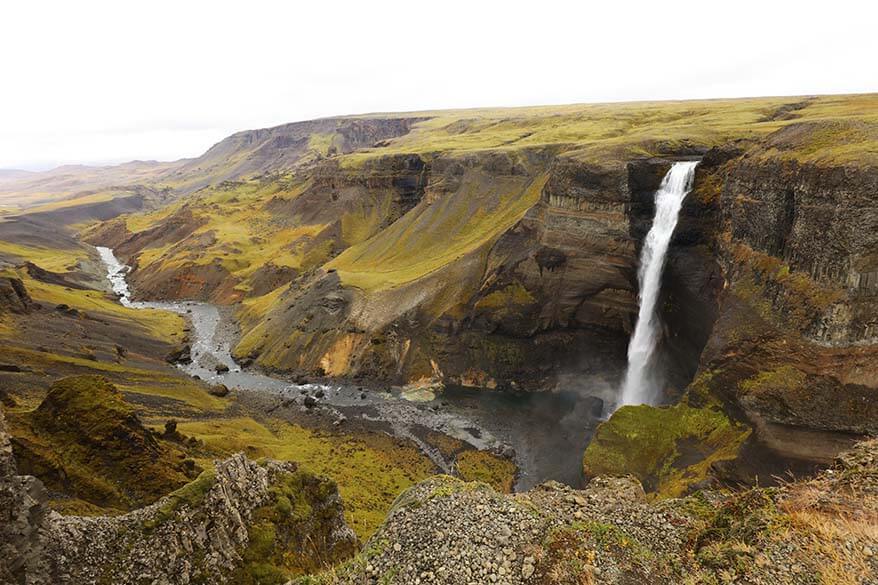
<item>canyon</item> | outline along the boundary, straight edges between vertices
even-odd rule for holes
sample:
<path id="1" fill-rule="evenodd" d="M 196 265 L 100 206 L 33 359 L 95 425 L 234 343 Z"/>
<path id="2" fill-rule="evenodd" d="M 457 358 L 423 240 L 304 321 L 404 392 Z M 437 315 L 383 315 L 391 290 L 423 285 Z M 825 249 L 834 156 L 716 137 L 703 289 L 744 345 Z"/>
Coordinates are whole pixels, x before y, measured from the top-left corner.
<path id="1" fill-rule="evenodd" d="M 761 514 L 769 508 L 802 519 L 805 488 L 866 493 L 843 504 L 860 510 L 873 494 L 874 444 L 865 442 L 878 427 L 878 95 L 861 95 L 447 111 L 330 118 L 233 134 L 196 159 L 84 173 L 59 182 L 60 199 L 45 199 L 29 174 L 18 187 L 33 203 L 0 216 L 0 387 L 18 476 L 49 485 L 55 526 L 112 511 L 105 533 L 161 507 L 157 495 L 96 501 L 76 482 L 88 457 L 61 452 L 36 417 L 58 377 L 100 374 L 116 384 L 157 445 L 154 457 L 179 457 L 179 476 L 168 478 L 167 493 L 197 479 L 196 466 L 258 475 L 263 495 L 247 503 L 222 569 L 208 568 L 216 580 L 231 579 L 255 534 L 249 512 L 271 501 L 270 481 L 300 472 L 283 462 L 260 467 L 234 455 L 285 460 L 298 454 L 307 473 L 328 474 L 362 515 L 353 529 L 367 545 L 331 582 L 365 582 L 385 576 L 404 584 L 443 563 L 413 572 L 415 547 L 448 548 L 448 538 L 413 528 L 438 525 L 434 516 L 450 505 L 462 527 L 485 508 L 503 510 L 533 534 L 511 534 L 483 546 L 516 549 L 490 573 L 504 582 L 550 582 L 578 554 L 594 582 L 627 582 L 644 571 L 658 582 L 681 582 L 672 558 L 730 508 Z M 694 165 L 654 290 L 654 399 L 622 400 L 629 342 L 638 325 L 641 259 L 664 177 L 677 167 Z M 722 539 L 699 535 L 699 563 L 690 576 L 741 570 L 743 535 L 724 524 Z M 340 545 L 313 563 L 279 563 L 278 582 L 312 573 L 355 554 L 356 538 L 339 538 Z M 653 548 L 668 521 L 679 548 L 654 550 L 649 564 L 621 555 L 617 536 Z M 132 268 L 124 275 L 136 308 L 108 282 L 96 245 Z M 386 477 L 380 503 L 357 489 L 376 463 Z M 197 339 L 199 306 L 213 309 L 224 332 Z M 196 343 L 227 344 L 228 359 L 200 363 Z M 323 489 L 337 534 L 353 515 Z M 337 460 L 353 452 L 369 454 L 353 479 Z M 555 442 L 532 430 L 505 435 L 501 419 L 518 428 L 544 424 Z M 857 469 L 853 482 L 833 484 L 832 465 Z M 851 556 L 861 574 L 875 576 L 875 557 Z M 858 551 L 877 538 L 863 515 Z M 639 526 L 629 527 L 613 509 L 637 509 Z M 437 478 L 418 483 L 437 471 L 493 486 Z M 301 437 L 312 451 L 289 452 L 290 437 Z M 539 521 L 521 516 L 520 506 L 537 506 Z M 783 474 L 793 474 L 796 483 L 770 491 Z M 345 417 L 330 414 L 334 400 L 345 402 Z M 700 497 L 709 501 L 701 516 L 690 513 Z M 485 560 L 464 550 L 468 569 Z M 405 434 L 392 420 L 405 411 Z M 257 376 L 279 381 L 255 389 Z M 660 519 L 661 501 L 675 509 Z M 324 530 L 302 518 L 304 530 Z M 2 187 L 14 194 L 15 178 Z"/>

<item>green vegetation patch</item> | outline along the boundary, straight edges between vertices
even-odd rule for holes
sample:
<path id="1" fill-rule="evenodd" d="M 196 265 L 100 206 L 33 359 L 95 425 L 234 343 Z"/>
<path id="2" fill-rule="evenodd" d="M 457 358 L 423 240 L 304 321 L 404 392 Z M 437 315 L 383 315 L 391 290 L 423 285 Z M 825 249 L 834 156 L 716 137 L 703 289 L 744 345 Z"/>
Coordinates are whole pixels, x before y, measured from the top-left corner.
<path id="1" fill-rule="evenodd" d="M 203 502 L 206 495 L 215 484 L 216 480 L 215 472 L 212 468 L 202 472 L 196 479 L 171 493 L 163 500 L 155 515 L 144 522 L 144 528 L 152 529 L 173 518 L 178 510 L 185 506 L 191 508 L 197 507 Z"/>
<path id="2" fill-rule="evenodd" d="M 156 339 L 171 343 L 181 338 L 185 320 L 179 314 L 157 309 L 138 309 L 125 307 L 103 292 L 95 290 L 81 290 L 44 282 L 34 279 L 24 270 L 18 270 L 18 275 L 22 280 L 33 299 L 51 306 L 62 305 L 88 313 L 100 314 L 108 317 L 130 322 L 131 326 L 141 328 L 147 335 Z"/>
<path id="3" fill-rule="evenodd" d="M 685 401 L 673 406 L 657 408 L 645 405 L 623 407 L 616 411 L 609 420 L 599 426 L 585 453 L 583 463 L 586 474 L 590 476 L 606 475 L 617 476 L 632 474 L 642 481 L 646 487 L 665 497 L 674 497 L 684 494 L 690 486 L 706 478 L 712 463 L 735 458 L 739 448 L 750 432 L 748 428 L 733 422 L 720 409 L 709 406 L 694 408 Z"/>
<path id="4" fill-rule="evenodd" d="M 571 523 L 551 530 L 541 546 L 543 554 L 540 564 L 543 579 L 539 582 L 551 584 L 576 583 L 594 583 L 598 574 L 596 567 L 599 558 L 609 553 L 631 583 L 662 582 L 674 582 L 673 577 L 679 576 L 673 564 L 655 553 L 641 542 L 617 526 L 595 521 Z"/>
<path id="5" fill-rule="evenodd" d="M 147 504 L 188 482 L 196 468 L 185 464 L 186 455 L 175 446 L 159 439 L 141 423 L 131 406 L 125 403 L 120 392 L 105 378 L 98 376 L 76 376 L 62 379 L 52 385 L 47 396 L 36 410 L 10 415 L 10 427 L 16 459 L 21 472 L 39 477 L 50 489 L 98 506 L 124 510 Z"/>
<path id="6" fill-rule="evenodd" d="M 460 477 L 466 481 L 477 481 L 485 483 L 502 493 L 512 493 L 517 470 L 515 464 L 510 460 L 496 456 L 488 452 L 475 450 L 462 451 L 457 457 L 456 464 Z"/>
<path id="7" fill-rule="evenodd" d="M 715 570 L 723 570 L 746 574 L 755 559 L 759 543 L 789 529 L 789 518 L 778 510 L 773 498 L 774 490 L 756 488 L 733 496 L 714 509 L 712 514 L 693 532 L 691 539 L 696 557 L 702 566 Z"/>
<path id="8" fill-rule="evenodd" d="M 831 306 L 844 298 L 844 292 L 836 286 L 820 283 L 811 278 L 809 274 L 799 271 L 794 271 L 780 259 L 737 242 L 732 248 L 732 257 L 736 264 L 744 269 L 744 273 L 737 278 L 733 285 L 733 291 L 756 310 L 762 318 L 784 329 L 792 327 L 799 331 L 804 330 Z"/>
<path id="9" fill-rule="evenodd" d="M 739 388 L 746 394 L 758 394 L 768 390 L 774 390 L 779 389 L 793 391 L 803 388 L 807 377 L 805 373 L 791 365 L 784 365 L 772 370 L 760 372 L 751 377 L 744 380 L 739 384 Z"/>
<path id="10" fill-rule="evenodd" d="M 370 291 L 384 290 L 417 280 L 474 252 L 493 241 L 520 220 L 524 213 L 538 201 L 547 176 L 543 175 L 531 181 L 525 181 L 520 177 L 491 177 L 473 171 L 465 176 L 459 189 L 434 202 L 424 202 L 372 238 L 350 247 L 326 265 L 337 270 L 342 280 L 347 285 Z"/>
<path id="11" fill-rule="evenodd" d="M 248 534 L 250 542 L 242 554 L 243 564 L 232 577 L 232 582 L 244 585 L 278 585 L 292 578 L 323 570 L 334 563 L 352 556 L 356 551 L 354 544 L 339 545 L 334 540 L 335 519 L 340 512 L 341 505 L 336 495 L 336 486 L 332 481 L 301 471 L 282 474 L 270 489 L 270 499 L 266 504 L 254 510 Z"/>
<path id="12" fill-rule="evenodd" d="M 476 311 L 482 309 L 491 311 L 501 315 L 509 312 L 513 312 L 520 307 L 527 306 L 536 302 L 536 299 L 520 282 L 516 281 L 503 288 L 490 293 L 476 302 L 475 307 Z"/>

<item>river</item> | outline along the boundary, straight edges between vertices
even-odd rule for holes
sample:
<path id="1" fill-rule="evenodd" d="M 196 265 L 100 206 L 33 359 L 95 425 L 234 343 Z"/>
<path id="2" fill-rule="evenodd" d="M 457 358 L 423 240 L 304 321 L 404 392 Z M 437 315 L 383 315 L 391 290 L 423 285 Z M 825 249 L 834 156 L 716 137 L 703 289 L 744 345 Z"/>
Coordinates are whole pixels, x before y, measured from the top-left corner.
<path id="1" fill-rule="evenodd" d="M 120 303 L 127 307 L 160 309 L 182 314 L 190 323 L 191 363 L 178 366 L 187 373 L 213 384 L 221 384 L 243 391 L 272 393 L 301 403 L 305 395 L 319 396 L 317 410 L 337 421 L 357 417 L 386 424 L 396 436 L 414 441 L 445 473 L 453 473 L 453 464 L 421 438 L 425 429 L 449 435 L 475 447 L 502 453 L 513 449 L 519 472 L 515 490 L 524 490 L 551 479 L 575 486 L 581 485 L 581 461 L 583 452 L 601 416 L 600 399 L 574 391 L 515 393 L 450 387 L 431 400 L 414 402 L 404 398 L 397 388 L 371 388 L 364 391 L 359 387 L 346 384 L 315 384 L 297 385 L 279 376 L 262 374 L 253 368 L 240 368 L 231 353 L 237 331 L 229 313 L 209 303 L 192 301 L 133 301 L 126 279 L 128 268 L 117 259 L 110 248 L 98 247 L 98 252 L 106 268 L 109 282 Z M 219 363 L 229 368 L 228 372 L 216 373 Z"/>

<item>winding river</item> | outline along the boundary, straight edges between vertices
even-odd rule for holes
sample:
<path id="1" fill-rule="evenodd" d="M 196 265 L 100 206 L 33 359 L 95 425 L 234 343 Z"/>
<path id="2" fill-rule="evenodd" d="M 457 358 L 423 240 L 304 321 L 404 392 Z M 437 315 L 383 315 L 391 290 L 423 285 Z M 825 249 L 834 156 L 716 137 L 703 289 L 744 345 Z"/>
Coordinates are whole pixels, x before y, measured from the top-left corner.
<path id="1" fill-rule="evenodd" d="M 191 301 L 133 301 L 126 278 L 129 268 L 120 262 L 109 247 L 96 247 L 105 266 L 110 286 L 123 306 L 167 310 L 183 315 L 191 323 L 190 340 L 192 363 L 179 366 L 188 374 L 214 384 L 220 383 L 240 391 L 267 392 L 301 403 L 305 395 L 320 396 L 316 410 L 338 421 L 355 417 L 386 424 L 394 435 L 413 441 L 445 473 L 453 472 L 453 464 L 421 438 L 426 430 L 442 433 L 466 442 L 477 448 L 501 452 L 514 451 L 519 471 L 515 489 L 524 490 L 551 479 L 574 485 L 581 484 L 581 456 L 600 418 L 600 403 L 593 397 L 570 391 L 519 394 L 451 387 L 432 400 L 415 402 L 408 400 L 396 389 L 370 389 L 364 393 L 360 387 L 342 384 L 320 385 L 314 384 L 298 385 L 277 376 L 266 375 L 249 368 L 240 368 L 230 352 L 236 333 L 231 317 L 213 304 Z M 216 373 L 220 363 L 228 368 L 228 372 Z"/>

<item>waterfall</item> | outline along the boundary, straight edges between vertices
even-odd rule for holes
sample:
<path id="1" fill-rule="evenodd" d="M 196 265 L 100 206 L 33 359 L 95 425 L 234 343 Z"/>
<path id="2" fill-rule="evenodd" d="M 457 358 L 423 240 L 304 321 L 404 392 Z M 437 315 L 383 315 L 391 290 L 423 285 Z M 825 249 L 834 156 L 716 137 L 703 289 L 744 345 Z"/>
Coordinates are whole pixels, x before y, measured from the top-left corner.
<path id="1" fill-rule="evenodd" d="M 639 305 L 638 320 L 628 348 L 628 366 L 618 405 L 653 404 L 659 396 L 660 390 L 654 368 L 655 352 L 661 332 L 656 311 L 656 307 L 660 292 L 661 278 L 669 244 L 678 221 L 678 215 L 685 197 L 691 189 L 697 162 L 677 162 L 669 170 L 655 195 L 655 215 L 642 249 L 638 273 L 639 291 L 638 299 Z"/>

